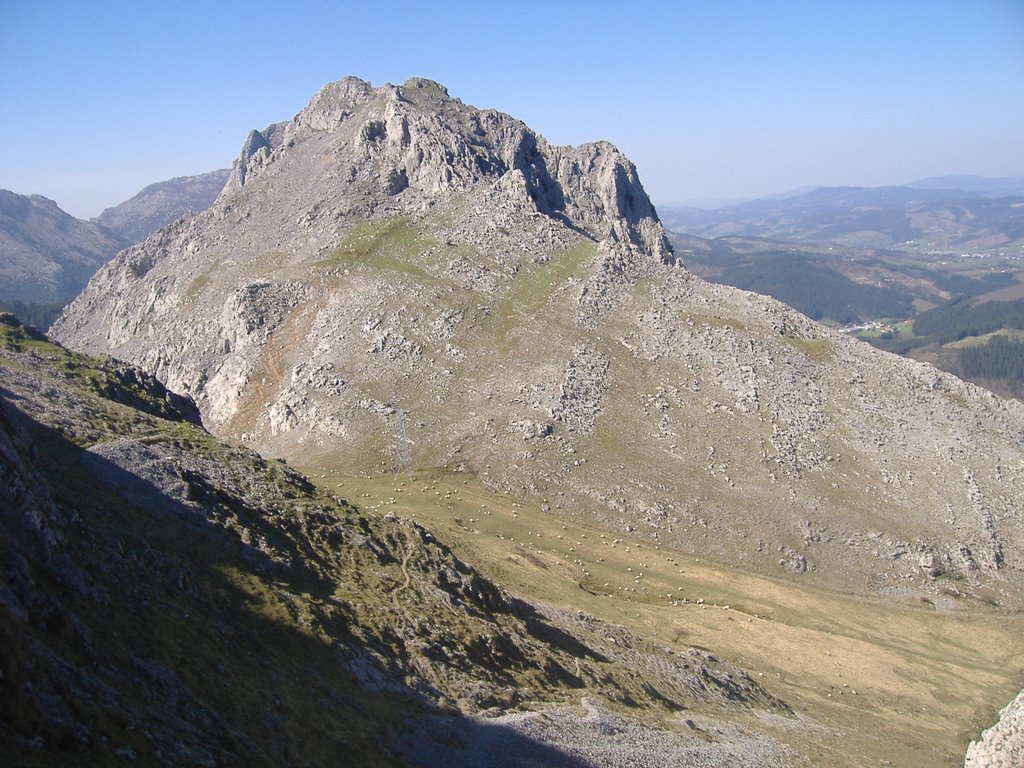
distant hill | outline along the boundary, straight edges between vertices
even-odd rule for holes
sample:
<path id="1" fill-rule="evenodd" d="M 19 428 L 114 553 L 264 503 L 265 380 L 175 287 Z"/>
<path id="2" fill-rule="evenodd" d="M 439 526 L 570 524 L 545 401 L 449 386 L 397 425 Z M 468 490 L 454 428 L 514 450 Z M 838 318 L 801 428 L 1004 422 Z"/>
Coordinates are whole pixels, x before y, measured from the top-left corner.
<path id="1" fill-rule="evenodd" d="M 1000 251 L 1019 252 L 1024 246 L 1024 196 L 995 197 L 958 189 L 902 186 L 873 188 L 853 187 L 822 187 L 797 196 L 780 199 L 761 199 L 714 210 L 691 208 L 663 208 L 659 212 L 664 223 L 672 231 L 712 238 L 727 236 L 757 237 L 873 248 L 899 247 L 916 251 Z"/>
<path id="2" fill-rule="evenodd" d="M 141 241 L 153 232 L 171 223 L 187 213 L 205 210 L 217 197 L 230 176 L 230 169 L 221 169 L 199 175 L 175 178 L 149 185 L 127 201 L 103 211 L 94 221 L 132 243 Z"/>
<path id="3" fill-rule="evenodd" d="M 974 175 L 949 175 L 938 177 L 931 177 L 904 185 L 908 187 L 919 189 L 956 189 L 983 196 L 999 197 L 1006 196 L 1024 196 L 1024 177 L 1009 177 L 993 178 Z"/>
<path id="4" fill-rule="evenodd" d="M 876 279 L 865 282 L 863 273 L 869 269 L 866 263 L 856 263 L 845 254 L 820 253 L 794 244 L 753 238 L 721 238 L 713 240 L 677 235 L 669 238 L 690 271 L 708 280 L 775 297 L 800 311 L 812 319 L 830 321 L 839 324 L 857 323 L 876 317 L 907 317 L 912 313 L 915 294 L 898 285 L 887 285 L 891 276 L 883 265 L 875 265 Z M 923 285 L 921 292 L 929 295 L 930 285 Z M 843 269 L 856 266 L 856 270 Z"/>
<path id="5" fill-rule="evenodd" d="M 39 195 L 26 196 L 0 189 L 0 301 L 16 301 L 42 304 L 63 303 L 74 297 L 98 268 L 129 242 L 95 223 L 79 220 L 59 208 L 54 201 Z"/>
<path id="6" fill-rule="evenodd" d="M 96 270 L 123 248 L 145 239 L 151 233 L 175 221 L 188 212 L 204 210 L 214 201 L 228 178 L 229 170 L 219 170 L 195 176 L 177 178 L 150 185 L 129 200 L 105 211 L 91 221 L 80 220 L 63 211 L 53 200 L 37 195 L 27 196 L 0 189 L 0 309 L 13 312 L 23 320 L 44 329 L 54 320 L 62 307 L 79 293 Z"/>
<path id="7" fill-rule="evenodd" d="M 789 198 L 761 199 L 712 210 L 689 208 L 661 209 L 661 218 L 672 231 L 669 238 L 687 267 L 706 279 L 772 296 L 817 320 L 845 326 L 861 325 L 862 338 L 882 347 L 932 364 L 1005 395 L 1020 396 L 1024 389 L 1024 344 L 1017 342 L 1021 327 L 1003 316 L 1022 296 L 1024 241 L 1024 196 L 1012 196 L 1024 191 L 1022 179 L 948 176 L 918 181 L 910 185 L 878 188 L 846 187 L 821 188 Z"/>
<path id="8" fill-rule="evenodd" d="M 969 298 L 958 298 L 916 315 L 911 321 L 899 324 L 883 333 L 865 333 L 864 339 L 881 348 L 930 363 L 990 389 L 1004 396 L 1021 397 L 1024 393 L 1024 284 L 1016 283 L 1008 287 Z"/>
<path id="9" fill-rule="evenodd" d="M 688 268 L 705 279 L 775 297 L 814 319 L 841 325 L 908 318 L 922 309 L 942 304 L 952 299 L 983 294 L 997 289 L 1015 286 L 1014 271 L 1003 268 L 1004 260 L 979 266 L 977 259 L 937 260 L 890 250 L 808 244 L 748 237 L 723 237 L 710 240 L 691 235 L 671 235 L 670 241 Z"/>

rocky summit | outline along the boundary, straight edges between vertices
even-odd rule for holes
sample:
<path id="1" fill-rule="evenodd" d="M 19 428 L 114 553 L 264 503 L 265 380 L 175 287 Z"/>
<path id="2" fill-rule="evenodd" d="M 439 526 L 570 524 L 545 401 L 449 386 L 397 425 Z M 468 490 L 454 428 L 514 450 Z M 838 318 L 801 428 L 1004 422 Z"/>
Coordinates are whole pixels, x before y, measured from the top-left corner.
<path id="1" fill-rule="evenodd" d="M 377 88 L 349 77 L 325 87 L 292 120 L 250 133 L 216 204 L 125 250 L 99 272 L 52 330 L 55 338 L 75 349 L 112 355 L 142 367 L 196 401 L 210 430 L 290 461 L 359 471 L 443 467 L 471 472 L 487 486 L 569 518 L 586 520 L 750 570 L 861 593 L 958 598 L 969 594 L 1011 606 L 1024 599 L 1024 408 L 927 366 L 881 353 L 765 297 L 702 282 L 676 260 L 633 165 L 609 143 L 554 147 L 517 119 L 464 104 L 435 82 L 418 79 Z"/>

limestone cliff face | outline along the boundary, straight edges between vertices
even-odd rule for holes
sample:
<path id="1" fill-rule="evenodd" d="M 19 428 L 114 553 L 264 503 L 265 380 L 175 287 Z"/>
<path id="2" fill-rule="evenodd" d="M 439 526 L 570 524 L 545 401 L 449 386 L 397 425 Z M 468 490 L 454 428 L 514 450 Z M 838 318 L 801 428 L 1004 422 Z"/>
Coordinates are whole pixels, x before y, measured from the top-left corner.
<path id="1" fill-rule="evenodd" d="M 1024 592 L 1024 410 L 926 366 L 884 354 L 818 325 L 775 301 L 697 280 L 675 261 L 633 165 L 607 142 L 557 148 L 510 116 L 466 106 L 430 80 L 374 87 L 350 77 L 327 86 L 293 119 L 249 134 L 223 193 L 209 210 L 176 223 L 120 255 L 99 273 L 52 331 L 65 344 L 130 360 L 196 400 L 207 426 L 269 452 L 305 462 L 327 461 L 360 470 L 387 468 L 395 454 L 397 415 L 404 414 L 412 465 L 461 467 L 479 474 L 488 484 L 567 514 L 636 529 L 661 541 L 754 568 L 853 589 L 898 594 L 1002 590 L 1001 600 L 1017 601 Z"/>
<path id="2" fill-rule="evenodd" d="M 984 731 L 979 739 L 970 743 L 965 757 L 964 768 L 1013 768 L 1024 763 L 1024 690 L 1001 711 L 998 722 Z"/>
<path id="3" fill-rule="evenodd" d="M 494 111 L 478 111 L 450 97 L 441 85 L 422 79 L 376 89 L 352 77 L 326 86 L 292 121 L 249 133 L 219 201 L 210 211 L 168 227 L 154 240 L 129 249 L 98 278 L 54 331 L 87 349 L 143 360 L 173 387 L 194 394 L 212 425 L 232 419 L 255 368 L 255 360 L 279 325 L 314 296 L 309 271 L 321 278 L 331 271 L 315 266 L 329 261 L 356 224 L 368 218 L 388 226 L 401 219 L 399 239 L 419 238 L 405 249 L 425 247 L 445 261 L 445 277 L 492 292 L 526 263 L 549 260 L 551 254 L 580 240 L 601 245 L 602 259 L 618 272 L 624 263 L 643 270 L 674 258 L 633 165 L 607 142 L 574 148 L 552 147 L 520 122 Z M 214 322 L 195 327 L 193 308 L 200 301 Z M 159 328 L 167 321 L 175 330 L 169 337 Z"/>

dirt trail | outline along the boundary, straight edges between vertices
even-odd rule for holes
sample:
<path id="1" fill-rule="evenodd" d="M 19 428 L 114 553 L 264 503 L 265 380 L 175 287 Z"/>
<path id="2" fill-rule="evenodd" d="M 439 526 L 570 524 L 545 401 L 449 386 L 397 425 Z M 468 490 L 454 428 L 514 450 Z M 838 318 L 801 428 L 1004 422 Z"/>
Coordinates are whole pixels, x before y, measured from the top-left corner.
<path id="1" fill-rule="evenodd" d="M 411 578 L 407 567 L 413 553 L 413 545 L 409 544 L 400 566 L 403 576 L 403 583 L 391 593 L 392 600 L 396 613 L 400 611 L 398 597 L 400 593 L 406 591 L 410 584 Z"/>

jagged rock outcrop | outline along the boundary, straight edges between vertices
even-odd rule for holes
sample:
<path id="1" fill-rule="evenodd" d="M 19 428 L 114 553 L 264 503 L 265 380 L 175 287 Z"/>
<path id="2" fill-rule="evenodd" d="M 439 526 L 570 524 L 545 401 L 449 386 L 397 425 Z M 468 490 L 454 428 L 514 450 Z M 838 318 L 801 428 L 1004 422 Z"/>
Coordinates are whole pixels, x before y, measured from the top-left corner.
<path id="1" fill-rule="evenodd" d="M 984 731 L 979 739 L 970 743 L 965 757 L 964 768 L 1013 768 L 1024 764 L 1024 690 L 1001 711 L 998 722 Z"/>
<path id="2" fill-rule="evenodd" d="M 488 485 L 562 513 L 633 530 L 669 545 L 750 568 L 834 587 L 884 594 L 974 593 L 1016 605 L 1024 594 L 1024 409 L 929 367 L 878 352 L 768 299 L 698 280 L 676 262 L 632 164 L 607 143 L 555 148 L 520 122 L 498 112 L 469 107 L 429 80 L 374 87 L 350 77 L 327 86 L 293 119 L 250 134 L 219 200 L 208 211 L 178 222 L 124 253 L 102 270 L 54 328 L 57 338 L 78 349 L 108 353 L 141 366 L 195 399 L 209 428 L 272 454 L 370 471 L 394 456 L 398 413 L 403 415 L 412 466 L 457 466 L 477 473 Z"/>
<path id="3" fill-rule="evenodd" d="M 413 212 L 488 182 L 500 182 L 504 201 L 581 227 L 595 238 L 609 237 L 633 244 L 660 258 L 671 261 L 671 252 L 650 201 L 639 182 L 634 165 L 606 141 L 577 147 L 553 147 L 522 123 L 493 110 L 479 111 L 451 98 L 441 84 L 413 78 L 401 86 L 386 85 L 376 89 L 353 77 L 325 86 L 293 120 L 249 133 L 222 195 L 223 202 L 255 179 L 274 178 L 280 171 L 291 176 L 298 155 L 311 153 L 296 146 L 307 141 L 333 145 L 330 157 L 312 150 L 323 160 L 329 157 L 331 166 L 320 171 L 320 181 L 342 183 L 352 213 L 372 214 L 380 210 Z M 335 217 L 350 212 L 324 199 L 313 204 L 307 214 L 333 209 Z M 315 195 L 334 190 L 326 184 Z"/>

